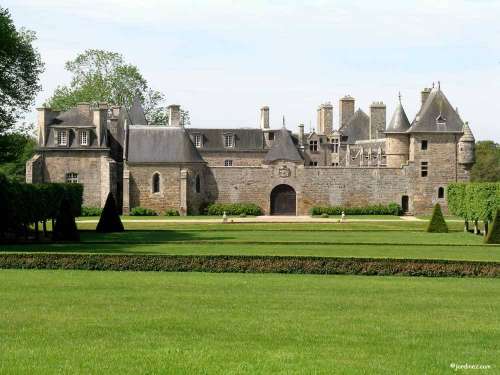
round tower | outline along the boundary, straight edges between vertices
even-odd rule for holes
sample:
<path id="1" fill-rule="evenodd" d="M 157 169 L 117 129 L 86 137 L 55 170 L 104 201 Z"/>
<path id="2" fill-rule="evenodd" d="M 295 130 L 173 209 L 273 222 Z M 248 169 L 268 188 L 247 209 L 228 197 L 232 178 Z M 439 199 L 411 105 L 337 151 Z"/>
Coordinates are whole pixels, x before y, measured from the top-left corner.
<path id="1" fill-rule="evenodd" d="M 407 130 L 411 127 L 400 100 L 397 107 L 385 132 L 385 143 L 386 163 L 388 168 L 399 168 L 408 161 L 409 153 L 409 137 Z"/>
<path id="2" fill-rule="evenodd" d="M 463 134 L 459 140 L 458 145 L 458 164 L 473 164 L 475 161 L 475 155 L 474 151 L 475 145 L 475 139 L 473 135 L 467 122 L 465 122 L 463 128 Z"/>

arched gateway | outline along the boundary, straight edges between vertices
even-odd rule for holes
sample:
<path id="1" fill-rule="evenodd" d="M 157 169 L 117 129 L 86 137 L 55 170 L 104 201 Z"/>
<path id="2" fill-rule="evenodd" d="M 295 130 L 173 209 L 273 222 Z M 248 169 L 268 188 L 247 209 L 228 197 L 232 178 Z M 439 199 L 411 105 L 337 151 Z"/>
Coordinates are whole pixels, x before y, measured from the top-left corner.
<path id="1" fill-rule="evenodd" d="M 271 204 L 271 215 L 296 215 L 296 193 L 294 189 L 290 186 L 285 184 L 281 184 L 276 186 L 271 192 L 270 200 Z"/>

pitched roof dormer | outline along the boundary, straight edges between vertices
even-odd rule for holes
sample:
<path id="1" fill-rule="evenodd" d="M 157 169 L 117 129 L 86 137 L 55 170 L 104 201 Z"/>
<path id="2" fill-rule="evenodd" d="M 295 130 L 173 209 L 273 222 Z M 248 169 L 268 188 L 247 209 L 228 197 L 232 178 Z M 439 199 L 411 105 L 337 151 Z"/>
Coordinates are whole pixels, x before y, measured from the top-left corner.
<path id="1" fill-rule="evenodd" d="M 264 163 L 268 164 L 277 161 L 284 161 L 299 162 L 303 163 L 304 160 L 297 149 L 296 145 L 294 143 L 289 131 L 283 126 L 279 133 L 279 138 L 274 142 L 272 147 L 267 153 L 264 159 Z"/>

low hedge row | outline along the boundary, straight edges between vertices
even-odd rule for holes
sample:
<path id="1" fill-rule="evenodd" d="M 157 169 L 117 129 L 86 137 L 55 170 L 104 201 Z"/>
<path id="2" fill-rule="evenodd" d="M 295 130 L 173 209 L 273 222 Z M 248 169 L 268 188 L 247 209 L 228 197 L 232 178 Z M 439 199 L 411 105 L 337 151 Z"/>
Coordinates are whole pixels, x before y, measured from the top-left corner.
<path id="1" fill-rule="evenodd" d="M 93 216 L 100 216 L 102 213 L 103 209 L 99 207 L 90 207 L 82 206 L 81 212 L 81 216 L 88 216 L 86 217 Z"/>
<path id="2" fill-rule="evenodd" d="M 210 215 L 221 216 L 225 211 L 227 215 L 245 215 L 258 216 L 263 214 L 262 209 L 257 205 L 253 203 L 240 203 L 232 204 L 212 203 L 207 206 L 205 210 L 205 214 Z"/>
<path id="3" fill-rule="evenodd" d="M 387 205 L 380 205 L 382 204 L 359 207 L 328 206 L 320 206 L 312 207 L 310 210 L 311 215 L 320 215 L 324 214 L 331 215 L 341 215 L 343 211 L 347 215 L 392 215 L 399 216 L 402 214 L 402 210 L 401 206 L 396 203 L 390 203 Z"/>
<path id="4" fill-rule="evenodd" d="M 261 273 L 316 274 L 385 275 L 441 277 L 500 277 L 500 263 L 492 262 L 398 259 L 348 258 L 302 257 L 254 256 L 222 256 L 128 255 L 70 254 L 36 253 L 26 254 L 16 253 L 0 254 L 0 268 L 7 269 L 59 269 L 131 271 L 159 271 L 182 272 L 194 271 L 198 272 Z"/>

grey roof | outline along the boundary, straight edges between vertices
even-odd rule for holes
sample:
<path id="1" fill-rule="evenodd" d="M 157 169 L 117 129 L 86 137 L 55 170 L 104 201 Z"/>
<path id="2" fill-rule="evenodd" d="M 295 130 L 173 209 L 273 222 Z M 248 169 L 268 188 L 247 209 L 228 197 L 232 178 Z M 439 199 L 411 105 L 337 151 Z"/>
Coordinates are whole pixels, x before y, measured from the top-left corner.
<path id="1" fill-rule="evenodd" d="M 263 133 L 262 129 L 246 129 L 242 128 L 236 129 L 233 128 L 223 129 L 190 128 L 185 131 L 193 138 L 195 133 L 203 136 L 201 151 L 261 151 L 265 150 L 265 145 Z M 230 148 L 224 148 L 224 134 L 234 134 L 234 147 Z"/>
<path id="2" fill-rule="evenodd" d="M 403 133 L 407 131 L 410 127 L 410 123 L 405 112 L 403 107 L 401 103 L 399 103 L 386 130 L 385 133 Z"/>
<path id="3" fill-rule="evenodd" d="M 144 110 L 141 103 L 140 99 L 137 95 L 133 101 L 131 108 L 127 111 L 128 115 L 128 120 L 130 125 L 147 125 L 147 119 L 146 121 Z"/>
<path id="4" fill-rule="evenodd" d="M 93 124 L 91 113 L 88 111 L 88 115 L 84 114 L 77 108 L 73 108 L 69 110 L 64 112 L 63 112 L 54 118 L 48 125 L 55 126 L 59 126 L 64 127 L 68 126 L 91 127 L 95 127 L 94 122 Z"/>
<path id="5" fill-rule="evenodd" d="M 348 137 L 348 143 L 353 144 L 359 140 L 364 140 L 369 139 L 369 116 L 365 112 L 360 109 L 358 109 L 351 117 L 344 126 L 339 129 L 339 130 L 343 135 Z"/>
<path id="6" fill-rule="evenodd" d="M 127 152 L 127 160 L 131 163 L 204 163 L 204 161 L 190 139 L 184 128 L 180 127 L 152 126 L 147 126 L 133 125 L 128 127 Z"/>
<path id="7" fill-rule="evenodd" d="M 295 144 L 289 131 L 284 127 L 280 130 L 278 139 L 274 141 L 274 142 L 271 148 L 267 153 L 264 159 L 264 162 L 269 163 L 279 160 L 289 161 L 296 162 L 303 162 L 303 159 L 298 150 Z"/>
<path id="8" fill-rule="evenodd" d="M 459 141 L 462 142 L 475 142 L 475 139 L 471 130 L 468 124 L 468 122 L 465 122 L 463 126 L 463 134 Z"/>
<path id="9" fill-rule="evenodd" d="M 463 126 L 463 122 L 457 112 L 451 105 L 446 97 L 439 87 L 432 89 L 432 90 L 412 124 L 408 132 L 445 132 L 462 133 Z"/>

